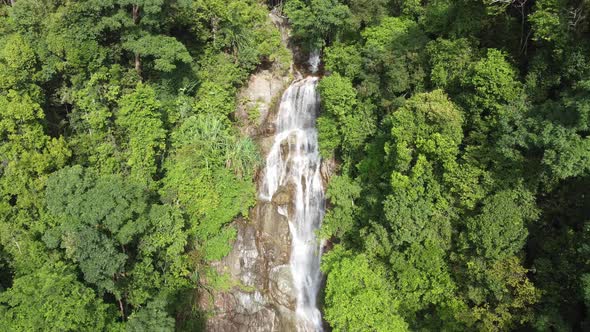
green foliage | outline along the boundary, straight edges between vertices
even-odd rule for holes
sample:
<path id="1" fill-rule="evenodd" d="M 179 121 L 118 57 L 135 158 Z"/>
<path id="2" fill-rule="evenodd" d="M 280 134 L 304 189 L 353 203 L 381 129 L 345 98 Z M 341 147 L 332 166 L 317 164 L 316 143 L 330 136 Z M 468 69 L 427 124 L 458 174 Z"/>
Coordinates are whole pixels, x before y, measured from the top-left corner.
<path id="1" fill-rule="evenodd" d="M 589 26 L 584 18 L 588 5 L 570 1 L 435 1 L 425 2 L 411 1 L 369 2 L 358 0 L 349 1 L 350 18 L 333 32 L 324 53 L 325 76 L 318 86 L 322 101 L 322 112 L 317 122 L 321 154 L 338 160 L 340 174 L 331 178 L 326 194 L 329 204 L 320 234 L 337 246 L 323 258 L 327 276 L 324 318 L 337 330 L 379 330 L 373 319 L 387 313 L 406 322 L 406 330 L 431 331 L 583 330 L 589 326 L 583 305 L 588 273 L 584 241 L 586 234 L 582 188 L 588 177 L 588 74 Z M 368 295 L 372 287 L 364 275 L 346 280 L 363 264 L 371 268 L 365 274 L 379 277 L 381 301 L 392 297 L 397 302 L 385 311 L 375 311 L 373 298 L 357 302 L 355 280 L 363 280 Z M 310 26 L 310 7 L 293 2 L 302 11 L 289 15 L 295 27 Z M 400 325 L 383 330 L 404 330 Z M 373 310 L 371 315 L 362 316 L 363 310 Z"/>
<path id="2" fill-rule="evenodd" d="M 532 202 L 530 196 L 519 200 L 518 193 L 506 192 L 501 192 L 484 200 L 483 204 L 482 212 L 474 218 L 466 221 L 468 237 L 470 241 L 475 248 L 475 252 L 482 258 L 493 260 L 501 260 L 507 257 L 515 254 L 523 247 L 527 235 L 524 220 Z"/>
<path id="3" fill-rule="evenodd" d="M 406 171 L 415 160 L 417 155 L 422 155 L 432 161 L 436 161 L 439 167 L 450 168 L 459 152 L 458 148 L 463 136 L 462 128 L 463 120 L 462 114 L 441 90 L 437 90 L 427 93 L 417 94 L 407 101 L 405 105 L 392 115 L 391 126 L 392 143 L 386 147 L 386 151 L 390 154 L 396 170 Z"/>
<path id="4" fill-rule="evenodd" d="M 421 90 L 424 78 L 423 59 L 419 56 L 419 52 L 424 46 L 427 41 L 423 33 L 415 22 L 409 19 L 396 17 L 385 17 L 379 25 L 368 27 L 360 33 L 365 41 L 362 51 L 365 59 L 365 70 L 378 76 L 374 83 L 380 85 L 383 92 L 383 99 L 389 99 L 413 90 Z"/>
<path id="5" fill-rule="evenodd" d="M 563 12 L 565 11 L 564 2 L 555 0 L 543 0 L 535 3 L 535 11 L 528 17 L 532 25 L 535 39 L 550 42 L 555 42 L 560 44 L 564 42 L 563 39 L 566 38 L 567 29 L 565 19 L 563 19 Z"/>
<path id="6" fill-rule="evenodd" d="M 195 299 L 203 289 L 197 271 L 208 271 L 207 260 L 220 259 L 228 251 L 236 231 L 229 223 L 238 215 L 246 216 L 256 194 L 252 179 L 260 160 L 255 142 L 237 135 L 230 116 L 235 109 L 235 96 L 246 79 L 261 63 L 285 71 L 291 59 L 278 30 L 272 23 L 264 6 L 256 1 L 166 1 L 90 0 L 63 2 L 22 0 L 0 6 L 0 289 L 0 329 L 8 331 L 53 330 L 60 331 L 193 330 L 202 318 Z"/>
<path id="7" fill-rule="evenodd" d="M 156 174 L 158 161 L 158 154 L 164 147 L 165 133 L 161 119 L 160 110 L 160 105 L 156 98 L 154 89 L 140 83 L 133 92 L 122 97 L 119 103 L 120 108 L 117 115 L 117 119 L 116 123 L 124 129 L 128 137 L 128 154 L 127 163 L 131 170 L 131 178 L 138 183 L 150 186 L 154 175 Z"/>
<path id="8" fill-rule="evenodd" d="M 330 158 L 334 153 L 341 145 L 342 140 L 337 123 L 334 117 L 327 115 L 323 114 L 317 118 L 318 138 L 319 146 L 322 156 Z"/>
<path id="9" fill-rule="evenodd" d="M 128 183 L 116 176 L 97 176 L 90 170 L 86 170 L 78 166 L 61 169 L 49 178 L 47 186 L 47 205 L 49 222 L 55 226 L 44 234 L 44 240 L 49 248 L 62 248 L 66 258 L 77 264 L 87 283 L 95 285 L 101 294 L 105 292 L 114 295 L 117 300 L 126 302 L 138 309 L 149 300 L 157 296 L 172 295 L 177 291 L 188 286 L 188 260 L 184 254 L 188 236 L 184 232 L 184 220 L 178 209 L 163 205 L 151 205 L 145 192 L 140 187 Z"/>
<path id="10" fill-rule="evenodd" d="M 119 128 L 115 125 L 114 111 L 117 107 L 117 103 L 126 84 L 121 66 L 114 66 L 109 69 L 104 68 L 93 74 L 83 88 L 74 93 L 73 98 L 74 106 L 68 117 L 69 123 L 73 134 L 69 141 L 77 161 L 92 166 L 104 174 L 120 173 L 124 167 L 122 160 L 124 152 L 115 138 Z"/>
<path id="11" fill-rule="evenodd" d="M 390 269 L 394 272 L 395 284 L 394 289 L 399 291 L 401 301 L 400 308 L 414 325 L 421 325 L 427 322 L 416 322 L 415 314 L 422 310 L 427 310 L 429 306 L 444 306 L 446 301 L 449 301 L 449 295 L 453 293 L 456 288 L 452 280 L 445 259 L 444 251 L 436 244 L 427 242 L 423 244 L 415 243 L 409 246 L 408 250 L 404 253 L 393 253 L 390 259 L 391 266 Z M 430 320 L 442 320 L 446 317 L 442 316 L 432 318 Z"/>
<path id="12" fill-rule="evenodd" d="M 543 175 L 549 186 L 560 180 L 587 174 L 589 165 L 588 161 L 590 157 L 590 144 L 588 139 L 583 136 L 588 127 L 588 123 L 590 87 L 587 81 L 581 81 L 574 90 L 567 94 L 558 102 L 549 101 L 539 107 L 539 112 L 530 120 L 531 130 L 531 144 L 543 151 L 541 158 L 541 165 L 543 169 Z"/>
<path id="13" fill-rule="evenodd" d="M 9 89 L 13 88 L 20 89 L 26 88 L 26 83 L 30 82 L 32 77 L 36 71 L 35 69 L 37 60 L 34 51 L 24 38 L 18 34 L 14 34 L 9 36 L 2 40 L 0 56 L 0 89 Z"/>
<path id="14" fill-rule="evenodd" d="M 325 301 L 327 308 L 325 314 L 326 319 L 331 322 L 334 331 L 359 331 L 363 330 L 380 331 L 409 331 L 408 324 L 396 312 L 400 305 L 400 301 L 396 297 L 394 288 L 389 287 L 386 278 L 386 270 L 382 266 L 373 264 L 363 255 L 355 255 L 337 246 L 330 253 L 325 256 L 322 268 L 328 275 Z"/>
<path id="15" fill-rule="evenodd" d="M 46 229 L 47 225 L 38 217 L 43 207 L 43 190 L 49 173 L 58 168 L 64 166 L 68 160 L 70 153 L 63 138 L 52 138 L 45 134 L 42 122 L 43 112 L 40 106 L 25 92 L 20 93 L 15 90 L 11 90 L 6 94 L 0 92 L 0 240 L 4 248 L 11 256 L 11 264 L 15 270 L 15 275 L 19 275 L 34 272 L 42 264 L 47 257 L 39 238 Z"/>
<path id="16" fill-rule="evenodd" d="M 476 260 L 468 262 L 467 269 L 471 279 L 466 282 L 467 288 L 467 300 L 474 305 L 471 311 L 460 313 L 461 320 L 465 322 L 467 326 L 484 331 L 494 331 L 498 329 L 511 329 L 518 325 L 532 321 L 532 306 L 540 299 L 540 293 L 528 279 L 526 269 L 522 267 L 518 258 L 513 255 L 502 260 L 497 261 L 489 265 Z"/>
<path id="17" fill-rule="evenodd" d="M 188 242 L 185 226 L 185 219 L 179 209 L 168 205 L 152 205 L 148 216 L 150 223 L 137 248 L 141 261 L 137 263 L 131 273 L 133 279 L 130 292 L 130 302 L 139 304 L 144 303 L 153 296 L 160 296 L 167 293 L 175 294 L 176 290 L 190 288 L 190 282 L 186 277 L 191 272 L 188 258 L 185 253 Z"/>
<path id="18" fill-rule="evenodd" d="M 363 60 L 361 56 L 360 51 L 356 45 L 347 45 L 340 43 L 335 43 L 335 44 L 325 49 L 324 59 L 326 70 L 336 72 L 352 80 L 353 79 L 360 76 L 362 72 L 362 64 Z"/>
<path id="19" fill-rule="evenodd" d="M 126 331 L 131 332 L 151 331 L 158 332 L 174 331 L 174 318 L 168 317 L 164 307 L 164 303 L 160 301 L 147 303 L 147 306 L 141 309 L 137 312 L 131 315 L 127 324 L 126 325 Z"/>
<path id="20" fill-rule="evenodd" d="M 12 287 L 5 292 L 0 293 L 0 324 L 6 331 L 37 331 L 42 329 L 49 330 L 72 331 L 97 331 L 104 330 L 106 326 L 111 324 L 112 316 L 107 307 L 95 294 L 93 290 L 85 286 L 77 280 L 75 273 L 72 268 L 61 263 L 41 266 L 35 273 L 16 278 Z"/>
<path id="21" fill-rule="evenodd" d="M 374 130 L 374 128 L 367 118 L 372 116 L 371 111 L 364 105 L 357 105 L 356 92 L 349 79 L 336 74 L 325 78 L 318 84 L 318 89 L 322 97 L 322 108 L 325 112 L 318 120 L 319 141 L 322 154 L 329 156 L 341 145 L 344 150 L 351 151 L 360 148 L 366 137 L 370 135 Z"/>
<path id="22" fill-rule="evenodd" d="M 327 209 L 320 235 L 329 243 L 323 263 L 327 281 L 320 308 L 334 331 L 589 331 L 590 187 L 590 33 L 588 1 L 563 0 L 511 1 L 288 0 L 279 2 L 289 20 L 293 45 L 303 52 L 321 51 L 324 64 L 318 89 L 323 104 L 317 124 L 321 155 L 334 159 L 338 173 L 327 183 Z M 258 67 L 286 74 L 291 57 L 264 4 L 254 0 L 164 0 L 56 1 L 18 0 L 0 4 L 0 329 L 8 331 L 161 331 L 201 329 L 207 316 L 199 311 L 198 301 L 209 288 L 251 290 L 213 271 L 211 264 L 229 252 L 236 233 L 230 222 L 237 217 L 246 219 L 255 199 L 255 176 L 261 160 L 255 141 L 241 136 L 233 121 L 239 89 Z"/>
<path id="23" fill-rule="evenodd" d="M 349 6 L 352 16 L 353 21 L 355 21 L 355 25 L 360 26 L 367 24 L 378 22 L 382 17 L 386 15 L 387 11 L 388 1 L 384 0 L 349 0 Z"/>
<path id="24" fill-rule="evenodd" d="M 488 49 L 486 57 L 472 64 L 469 73 L 461 78 L 461 100 L 465 106 L 467 115 L 466 119 L 470 129 L 473 133 L 469 139 L 483 141 L 489 134 L 494 132 L 502 123 L 512 115 L 508 112 L 514 109 L 508 106 L 516 104 L 523 92 L 521 83 L 517 81 L 515 69 L 507 60 L 505 54 L 495 49 Z"/>
<path id="25" fill-rule="evenodd" d="M 356 93 L 350 81 L 338 74 L 334 74 L 334 75 L 327 77 L 320 81 L 318 88 L 322 97 L 322 106 L 328 113 L 334 116 L 339 120 L 352 114 L 357 102 L 356 99 Z"/>
<path id="26" fill-rule="evenodd" d="M 176 62 L 190 63 L 192 59 L 185 46 L 173 37 L 158 35 L 146 35 L 137 39 L 128 41 L 123 44 L 123 48 L 136 54 L 140 54 L 149 57 L 153 57 L 153 68 L 158 71 L 170 72 L 176 69 Z"/>
<path id="27" fill-rule="evenodd" d="M 324 217 L 321 230 L 322 236 L 328 238 L 333 236 L 342 238 L 344 234 L 350 233 L 354 226 L 354 216 L 358 209 L 354 201 L 359 199 L 361 192 L 361 186 L 353 181 L 347 176 L 336 176 L 330 179 L 329 187 L 326 192 L 326 197 L 329 201 L 331 206 Z"/>
<path id="28" fill-rule="evenodd" d="M 491 110 L 500 108 L 500 104 L 507 103 L 517 98 L 519 94 L 520 85 L 516 80 L 516 74 L 514 69 L 506 60 L 506 55 L 496 49 L 488 49 L 486 57 L 473 65 L 471 74 L 464 76 L 462 82 L 464 87 L 473 89 L 473 106 L 487 110 Z"/>
<path id="29" fill-rule="evenodd" d="M 286 2 L 284 10 L 292 23 L 293 35 L 294 37 L 303 41 L 303 45 L 311 50 L 321 48 L 335 37 L 336 33 L 346 25 L 350 12 L 349 8 L 338 0 L 290 0 Z"/>
<path id="30" fill-rule="evenodd" d="M 187 119 L 172 137 L 174 151 L 167 166 L 168 171 L 164 183 L 164 195 L 167 201 L 180 203 L 189 215 L 191 231 L 202 244 L 206 259 L 211 260 L 222 258 L 230 249 L 230 242 L 236 231 L 225 227 L 238 214 L 247 215 L 248 208 L 253 204 L 255 188 L 251 178 L 259 160 L 255 147 L 249 139 L 239 137 L 231 132 L 222 121 L 211 115 L 201 114 Z"/>
<path id="31" fill-rule="evenodd" d="M 129 186 L 116 177 L 103 177 L 97 178 L 80 167 L 76 166 L 71 168 L 65 168 L 57 172 L 47 181 L 47 203 L 48 211 L 57 224 L 55 228 L 46 234 L 45 241 L 51 247 L 59 246 L 64 249 L 67 257 L 78 263 L 87 282 L 97 285 L 99 289 L 118 294 L 113 276 L 123 272 L 127 256 L 121 249 L 136 239 L 146 229 L 148 221 L 145 217 L 147 207 L 145 194 L 133 186 Z"/>
<path id="32" fill-rule="evenodd" d="M 430 63 L 431 71 L 430 75 L 433 86 L 451 91 L 456 91 L 462 78 L 467 74 L 470 65 L 472 61 L 472 55 L 473 51 L 467 39 L 448 40 L 442 39 L 438 39 L 428 44 L 427 49 L 430 59 Z"/>

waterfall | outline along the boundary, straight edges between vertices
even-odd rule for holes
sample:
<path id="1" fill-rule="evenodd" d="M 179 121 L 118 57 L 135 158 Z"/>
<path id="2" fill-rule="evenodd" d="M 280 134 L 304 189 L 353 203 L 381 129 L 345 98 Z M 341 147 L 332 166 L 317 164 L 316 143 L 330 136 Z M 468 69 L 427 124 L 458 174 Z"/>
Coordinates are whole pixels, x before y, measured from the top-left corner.
<path id="1" fill-rule="evenodd" d="M 278 212 L 288 218 L 292 242 L 290 264 L 293 281 L 297 294 L 297 307 L 298 331 L 322 331 L 322 322 L 321 315 L 317 307 L 317 297 L 321 284 L 320 260 L 321 252 L 321 245 L 316 236 L 316 231 L 319 227 L 324 214 L 324 195 L 320 172 L 321 160 L 318 149 L 317 132 L 315 124 L 319 109 L 319 96 L 316 91 L 318 77 L 307 77 L 292 84 L 283 94 L 276 122 L 276 133 L 273 145 L 266 159 L 266 166 L 260 196 L 262 200 L 271 201 L 277 192 L 287 192 L 292 201 L 288 204 L 279 206 Z"/>
<path id="2" fill-rule="evenodd" d="M 309 56 L 308 62 L 311 72 L 315 74 L 318 70 L 321 62 L 320 53 L 320 51 L 316 49 L 311 52 Z"/>

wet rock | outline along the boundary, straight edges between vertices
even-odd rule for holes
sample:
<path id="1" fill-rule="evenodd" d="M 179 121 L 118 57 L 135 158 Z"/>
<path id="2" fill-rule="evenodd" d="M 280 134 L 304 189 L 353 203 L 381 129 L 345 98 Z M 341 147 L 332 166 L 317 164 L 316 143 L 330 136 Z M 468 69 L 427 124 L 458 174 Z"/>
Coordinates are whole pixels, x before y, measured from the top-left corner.
<path id="1" fill-rule="evenodd" d="M 274 122 L 273 121 L 269 121 L 267 116 L 267 121 L 262 125 L 258 133 L 258 135 L 262 136 L 263 137 L 273 137 L 276 131 L 276 126 Z"/>
<path id="2" fill-rule="evenodd" d="M 282 205 L 286 205 L 292 202 L 293 200 L 293 187 L 291 186 L 284 186 L 279 188 L 272 198 L 272 203 L 279 206 Z"/>
<path id="3" fill-rule="evenodd" d="M 277 208 L 277 212 L 281 215 L 286 217 L 291 216 L 295 214 L 295 198 L 295 186 L 293 183 L 289 183 L 288 185 L 280 187 L 277 191 L 273 196 L 271 201 Z M 305 190 L 305 184 L 303 184 L 303 190 Z"/>
<path id="4" fill-rule="evenodd" d="M 267 302 L 259 291 L 255 291 L 250 293 L 242 292 L 235 292 L 234 295 L 237 301 L 236 311 L 235 312 L 243 314 L 255 314 L 263 309 L 267 303 Z"/>
<path id="5" fill-rule="evenodd" d="M 207 331 L 222 332 L 240 332 L 277 331 L 283 331 L 276 328 L 279 324 L 276 310 L 269 308 L 264 308 L 253 314 L 243 314 L 234 312 L 230 312 L 220 315 L 212 317 L 208 320 Z"/>
<path id="6" fill-rule="evenodd" d="M 251 136 L 268 136 L 273 135 L 274 131 L 273 110 L 279 100 L 282 93 L 289 84 L 289 80 L 288 75 L 282 75 L 270 69 L 265 69 L 259 71 L 251 76 L 248 83 L 245 88 L 241 90 L 238 96 L 239 103 L 238 108 L 234 114 L 236 118 L 241 124 L 240 129 L 243 134 Z"/>
<path id="7" fill-rule="evenodd" d="M 260 201 L 250 212 L 249 220 L 237 220 L 233 223 L 237 230 L 237 237 L 229 254 L 220 261 L 211 264 L 219 273 L 228 275 L 233 285 L 228 291 L 213 290 L 202 297 L 198 304 L 209 314 L 206 324 L 206 331 L 238 332 L 295 331 L 295 296 L 289 266 L 291 242 L 288 219 L 279 212 L 278 208 L 288 209 L 291 198 L 290 188 L 285 188 L 285 192 L 273 198 L 272 202 Z M 258 144 L 262 155 L 266 157 L 274 142 L 276 108 L 284 91 L 292 81 L 293 65 L 289 73 L 275 66 L 267 66 L 251 76 L 248 83 L 240 92 L 238 96 L 239 104 L 234 116 L 239 121 L 242 134 L 253 137 Z M 289 34 L 285 18 L 272 13 L 271 18 L 280 30 L 284 44 L 288 43 Z"/>
<path id="8" fill-rule="evenodd" d="M 224 267 L 221 272 L 225 273 L 229 273 L 234 280 L 239 280 L 244 286 L 253 286 L 260 283 L 259 277 L 260 254 L 257 245 L 257 232 L 255 228 L 244 221 L 240 221 L 235 224 L 238 229 L 238 233 L 231 252 L 217 265 Z"/>
<path id="9" fill-rule="evenodd" d="M 271 137 L 262 137 L 257 140 L 258 145 L 261 152 L 261 155 L 266 156 L 271 149 L 274 143 L 274 137 L 270 136 Z"/>
<path id="10" fill-rule="evenodd" d="M 207 308 L 213 315 L 207 322 L 207 331 L 257 331 L 293 331 L 295 319 L 294 307 L 296 299 L 294 293 L 289 266 L 289 262 L 291 243 L 288 221 L 286 217 L 278 213 L 277 206 L 270 202 L 259 202 L 251 214 L 251 223 L 241 219 L 235 222 L 238 233 L 231 252 L 220 262 L 213 264 L 219 272 L 227 274 L 238 283 L 230 291 L 222 292 L 215 292 L 211 295 L 212 303 L 202 304 L 201 308 Z"/>
<path id="11" fill-rule="evenodd" d="M 263 254 L 265 261 L 270 271 L 274 266 L 286 264 L 289 262 L 291 243 L 291 237 L 287 218 L 279 213 L 275 205 L 261 202 L 256 208 L 256 213 L 259 229 L 258 233 L 259 241 L 259 248 Z"/>
<path id="12" fill-rule="evenodd" d="M 293 282 L 290 265 L 280 265 L 282 266 L 277 266 L 272 269 L 269 276 L 270 280 L 270 294 L 274 301 L 291 310 L 295 310 L 296 306 L 296 290 L 293 284 Z"/>

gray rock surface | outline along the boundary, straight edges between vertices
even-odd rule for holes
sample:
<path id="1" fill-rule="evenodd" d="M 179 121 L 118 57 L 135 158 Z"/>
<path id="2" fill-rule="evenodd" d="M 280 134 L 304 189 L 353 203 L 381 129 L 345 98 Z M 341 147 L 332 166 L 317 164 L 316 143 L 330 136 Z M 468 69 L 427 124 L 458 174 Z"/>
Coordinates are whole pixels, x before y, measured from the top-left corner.
<path id="1" fill-rule="evenodd" d="M 272 203 L 259 202 L 252 212 L 251 222 L 240 220 L 236 222 L 238 233 L 236 240 L 229 255 L 215 265 L 219 273 L 227 273 L 237 284 L 228 291 L 222 292 L 216 291 L 212 293 L 212 301 L 202 301 L 202 307 L 212 314 L 207 323 L 207 331 L 294 331 L 296 294 L 293 287 L 289 261 L 291 244 L 288 222 L 285 216 L 278 213 L 278 206 Z"/>
<path id="2" fill-rule="evenodd" d="M 201 299 L 199 306 L 209 314 L 207 321 L 207 331 L 240 332 L 295 331 L 295 315 L 296 293 L 293 286 L 289 262 L 291 241 L 287 218 L 278 211 L 281 206 L 283 212 L 290 210 L 291 194 L 289 188 L 285 188 L 273 198 L 273 203 L 260 201 L 250 212 L 249 220 L 240 219 L 234 222 L 237 232 L 237 237 L 229 254 L 222 260 L 213 264 L 218 273 L 228 275 L 233 286 L 228 291 L 213 291 Z M 258 143 L 262 155 L 265 156 L 273 143 L 274 127 L 274 116 L 282 94 L 292 80 L 292 72 L 282 73 L 273 67 L 264 69 L 251 76 L 247 85 L 239 94 L 240 105 L 234 114 L 241 124 L 242 133 L 253 137 Z M 281 17 L 271 16 L 275 23 L 282 23 Z M 285 29 L 281 26 L 284 42 L 288 39 Z"/>

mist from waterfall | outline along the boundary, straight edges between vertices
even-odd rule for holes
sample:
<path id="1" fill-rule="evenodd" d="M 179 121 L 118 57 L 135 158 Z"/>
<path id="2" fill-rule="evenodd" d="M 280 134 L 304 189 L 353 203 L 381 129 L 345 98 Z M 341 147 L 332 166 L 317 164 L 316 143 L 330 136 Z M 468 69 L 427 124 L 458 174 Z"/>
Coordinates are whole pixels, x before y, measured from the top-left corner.
<path id="1" fill-rule="evenodd" d="M 314 74 L 318 72 L 321 61 L 321 53 L 318 49 L 314 50 L 310 53 L 308 61 L 309 67 L 312 73 Z"/>
<path id="2" fill-rule="evenodd" d="M 321 284 L 320 260 L 321 256 L 321 243 L 317 240 L 316 232 L 320 225 L 324 214 L 325 202 L 320 170 L 321 160 L 318 149 L 317 131 L 315 125 L 319 109 L 319 96 L 316 90 L 318 77 L 309 77 L 294 82 L 283 94 L 276 122 L 276 133 L 273 145 L 267 157 L 263 182 L 261 190 L 261 199 L 270 201 L 278 191 L 288 191 L 292 200 L 289 204 L 280 206 L 278 212 L 288 218 L 292 242 L 290 264 L 294 285 L 297 292 L 297 304 L 296 311 L 298 320 L 297 327 L 299 331 L 322 331 L 322 323 L 321 314 L 317 307 L 317 297 Z"/>

